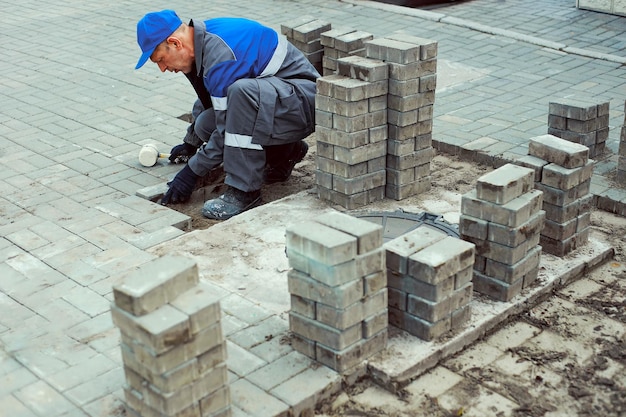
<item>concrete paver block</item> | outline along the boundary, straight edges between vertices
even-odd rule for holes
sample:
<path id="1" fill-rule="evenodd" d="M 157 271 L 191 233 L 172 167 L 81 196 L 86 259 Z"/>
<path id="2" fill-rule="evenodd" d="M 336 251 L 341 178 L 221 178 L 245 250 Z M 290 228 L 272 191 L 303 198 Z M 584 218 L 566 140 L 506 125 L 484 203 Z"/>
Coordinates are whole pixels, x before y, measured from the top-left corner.
<path id="1" fill-rule="evenodd" d="M 447 236 L 444 232 L 429 228 L 418 228 L 383 244 L 386 251 L 386 263 L 388 268 L 393 271 L 403 274 L 408 273 L 408 257 L 426 247 L 438 241 L 443 239 Z"/>
<path id="2" fill-rule="evenodd" d="M 114 286 L 113 291 L 116 306 L 121 309 L 134 315 L 141 315 L 149 313 L 191 288 L 198 283 L 198 273 L 197 264 L 190 258 L 170 256 L 164 256 L 142 266 L 136 270 L 130 272 L 123 277 L 121 284 Z"/>
<path id="3" fill-rule="evenodd" d="M 330 348 L 318 343 L 315 347 L 316 351 L 316 357 L 319 362 L 339 372 L 344 372 L 349 371 L 358 365 L 365 359 L 382 350 L 387 346 L 388 333 L 386 329 L 367 339 L 362 339 L 354 344 L 341 351 Z"/>
<path id="4" fill-rule="evenodd" d="M 598 114 L 598 110 L 597 103 L 591 103 L 591 102 L 579 99 L 562 99 L 562 100 L 551 102 L 549 104 L 549 113 L 555 115 L 566 118 L 580 120 L 589 120 L 597 118 Z"/>
<path id="5" fill-rule="evenodd" d="M 292 38 L 298 41 L 306 43 L 321 37 L 321 33 L 325 32 L 331 29 L 332 25 L 329 23 L 319 19 L 314 20 L 297 26 L 293 26 L 290 31 L 286 27 L 286 35 L 290 33 Z"/>
<path id="6" fill-rule="evenodd" d="M 196 287 L 182 294 L 171 302 L 171 305 L 185 314 L 188 315 L 190 323 L 190 330 L 192 334 L 197 333 L 207 327 L 219 322 L 221 317 L 221 311 L 219 301 L 219 297 L 215 296 L 210 286 L 199 283 Z"/>
<path id="7" fill-rule="evenodd" d="M 317 404 L 339 392 L 341 388 L 341 377 L 327 368 L 319 367 L 315 369 L 311 368 L 295 375 L 270 391 L 270 393 L 286 403 L 291 406 L 290 415 L 299 416 L 303 416 L 312 415 Z"/>
<path id="8" fill-rule="evenodd" d="M 335 48 L 335 38 L 355 32 L 356 30 L 351 28 L 345 27 L 335 27 L 331 29 L 320 34 L 321 41 L 322 45 L 326 47 Z"/>
<path id="9" fill-rule="evenodd" d="M 389 66 L 383 61 L 370 58 L 366 58 L 357 56 L 349 56 L 351 57 L 339 58 L 337 61 L 337 70 L 339 75 L 370 82 L 385 80 L 389 79 Z"/>
<path id="10" fill-rule="evenodd" d="M 589 160 L 583 167 L 569 169 L 553 163 L 547 165 L 543 167 L 542 179 L 541 183 L 562 190 L 568 190 L 577 186 L 586 181 L 591 179 L 595 163 L 593 160 Z"/>
<path id="11" fill-rule="evenodd" d="M 504 204 L 526 193 L 533 188 L 534 171 L 523 167 L 512 164 L 507 164 L 495 170 L 478 178 L 476 183 L 477 197 L 480 199 L 498 204 Z"/>
<path id="12" fill-rule="evenodd" d="M 543 159 L 530 155 L 524 155 L 524 156 L 517 158 L 514 163 L 525 167 L 533 169 L 535 173 L 534 180 L 536 182 L 541 182 L 542 178 L 543 167 L 549 163 Z"/>
<path id="13" fill-rule="evenodd" d="M 161 354 L 168 350 L 172 347 L 186 342 L 190 340 L 189 317 L 185 314 L 174 308 L 166 304 L 150 313 L 137 317 L 130 314 L 114 305 L 110 306 L 114 324 L 120 328 L 123 333 L 134 337 L 143 344 L 153 349 L 156 355 Z"/>
<path id="14" fill-rule="evenodd" d="M 533 190 L 503 205 L 498 205 L 478 199 L 475 190 L 472 190 L 462 196 L 461 211 L 464 214 L 491 222 L 497 223 L 509 227 L 518 227 L 529 220 L 535 214 L 539 211 L 543 202 L 543 192 L 540 190 Z"/>
<path id="15" fill-rule="evenodd" d="M 317 20 L 316 18 L 310 15 L 306 15 L 300 16 L 291 20 L 290 23 L 285 23 L 280 25 L 280 32 L 284 35 L 289 38 L 293 38 L 293 28 L 301 26 L 312 22 Z"/>
<path id="16" fill-rule="evenodd" d="M 590 191 L 591 181 L 588 180 L 568 190 L 562 190 L 540 183 L 535 183 L 535 188 L 543 193 L 543 201 L 549 204 L 562 207 L 573 203 L 587 196 Z"/>
<path id="17" fill-rule="evenodd" d="M 317 302 L 323 303 L 335 308 L 345 308 L 357 302 L 363 295 L 363 280 L 354 280 L 345 284 L 333 287 L 328 286 L 316 280 L 312 279 L 307 275 L 295 270 L 291 270 L 288 274 L 288 285 L 290 293 Z"/>
<path id="18" fill-rule="evenodd" d="M 387 94 L 388 90 L 387 80 L 369 82 L 336 75 L 322 77 L 317 79 L 317 92 L 318 94 L 349 102 L 359 101 Z"/>
<path id="19" fill-rule="evenodd" d="M 357 30 L 352 32 L 336 35 L 334 41 L 334 48 L 339 51 L 346 52 L 352 52 L 358 50 L 364 49 L 365 43 L 374 38 L 373 34 L 363 31 Z"/>
<path id="20" fill-rule="evenodd" d="M 546 218 L 544 210 L 539 210 L 536 214 L 532 215 L 529 220 L 517 227 L 512 228 L 495 223 L 489 223 L 488 232 L 485 239 L 496 243 L 515 248 L 530 238 L 540 233 L 544 225 L 545 218 Z"/>
<path id="21" fill-rule="evenodd" d="M 240 379 L 231 384 L 231 396 L 233 405 L 252 416 L 268 416 L 285 417 L 289 416 L 290 406 L 245 379 Z"/>
<path id="22" fill-rule="evenodd" d="M 543 159 L 549 162 L 555 163 L 566 168 L 574 168 L 581 167 L 587 164 L 589 157 L 589 150 L 586 146 L 570 142 L 549 134 L 531 138 L 529 144 L 529 155 Z"/>
<path id="23" fill-rule="evenodd" d="M 439 283 L 460 271 L 472 265 L 474 261 L 474 244 L 453 237 L 449 236 L 439 241 L 410 256 L 408 260 L 408 274 L 426 283 L 434 285 Z"/>
<path id="24" fill-rule="evenodd" d="M 570 203 L 561 206 L 548 203 L 544 201 L 543 208 L 546 214 L 546 219 L 549 220 L 560 223 L 566 222 L 586 212 L 590 212 L 593 196 L 590 194 L 585 197 L 577 199 Z"/>
<path id="25" fill-rule="evenodd" d="M 419 61 L 420 57 L 420 46 L 410 43 L 387 38 L 376 38 L 365 43 L 366 55 L 368 57 L 394 63 L 405 64 Z"/>
<path id="26" fill-rule="evenodd" d="M 486 295 L 496 300 L 506 302 L 510 300 L 521 292 L 523 285 L 523 279 L 521 278 L 511 283 L 507 283 L 501 280 L 492 278 L 474 270 L 473 284 L 476 291 Z"/>
<path id="27" fill-rule="evenodd" d="M 316 222 L 311 221 L 298 224 L 287 229 L 286 233 L 287 241 L 287 246 L 292 247 L 298 252 L 304 254 L 313 259 L 328 265 L 336 265 L 354 259 L 357 252 L 357 238 L 332 228 L 323 225 Z"/>
<path id="28" fill-rule="evenodd" d="M 536 246 L 528 251 L 527 255 L 515 263 L 509 264 L 492 259 L 487 258 L 484 273 L 490 277 L 496 277 L 500 280 L 508 284 L 512 284 L 522 278 L 528 273 L 537 268 L 540 262 L 541 246 Z"/>
<path id="29" fill-rule="evenodd" d="M 215 349 L 221 344 L 222 336 L 221 328 L 218 324 L 209 327 L 197 335 L 192 342 L 186 345 L 173 348 L 160 355 L 157 355 L 147 347 L 138 343 L 133 339 L 126 335 L 122 334 L 122 357 L 125 364 L 131 364 L 135 371 L 145 375 L 145 370 L 151 374 L 156 375 L 165 373 L 180 366 L 184 363 L 194 358 L 206 354 L 207 361 L 215 357 L 219 357 L 220 351 Z M 137 364 L 141 364 L 140 368 Z"/>
<path id="30" fill-rule="evenodd" d="M 541 235 L 540 245 L 542 246 L 543 250 L 556 256 L 560 256 L 561 257 L 576 249 L 585 245 L 588 240 L 590 229 L 589 227 L 578 232 L 572 236 L 563 240 L 559 240 L 553 239 L 547 236 Z"/>

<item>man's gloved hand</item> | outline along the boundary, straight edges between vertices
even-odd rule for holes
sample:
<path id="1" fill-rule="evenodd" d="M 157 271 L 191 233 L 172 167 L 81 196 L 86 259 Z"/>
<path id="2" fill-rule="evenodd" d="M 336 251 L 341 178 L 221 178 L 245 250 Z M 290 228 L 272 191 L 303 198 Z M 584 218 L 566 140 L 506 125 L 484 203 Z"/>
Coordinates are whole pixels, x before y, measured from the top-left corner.
<path id="1" fill-rule="evenodd" d="M 174 146 L 171 150 L 169 158 L 169 161 L 173 163 L 186 163 L 192 155 L 193 156 L 197 151 L 197 147 L 185 142 L 181 144 Z"/>
<path id="2" fill-rule="evenodd" d="M 168 182 L 169 189 L 161 199 L 161 204 L 163 205 L 181 203 L 188 201 L 194 189 L 198 177 L 187 164 L 174 178 L 172 181 Z"/>

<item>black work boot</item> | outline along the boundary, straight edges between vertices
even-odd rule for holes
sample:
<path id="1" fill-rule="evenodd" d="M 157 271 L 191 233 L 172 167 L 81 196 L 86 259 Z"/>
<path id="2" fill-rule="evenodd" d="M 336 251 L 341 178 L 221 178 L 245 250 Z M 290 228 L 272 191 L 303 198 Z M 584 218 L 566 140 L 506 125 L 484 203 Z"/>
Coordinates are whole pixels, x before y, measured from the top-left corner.
<path id="1" fill-rule="evenodd" d="M 227 191 L 217 198 L 205 202 L 202 211 L 202 215 L 210 219 L 225 220 L 243 212 L 260 204 L 261 200 L 261 195 L 260 190 L 246 192 L 230 186 Z"/>
<path id="2" fill-rule="evenodd" d="M 293 144 L 291 151 L 286 159 L 280 158 L 278 163 L 271 160 L 279 159 L 274 155 L 268 158 L 268 163 L 264 172 L 264 183 L 269 184 L 286 181 L 290 176 L 294 167 L 298 162 L 302 161 L 308 151 L 308 146 L 306 142 L 300 140 L 300 142 Z M 271 152 L 269 148 L 267 152 Z"/>

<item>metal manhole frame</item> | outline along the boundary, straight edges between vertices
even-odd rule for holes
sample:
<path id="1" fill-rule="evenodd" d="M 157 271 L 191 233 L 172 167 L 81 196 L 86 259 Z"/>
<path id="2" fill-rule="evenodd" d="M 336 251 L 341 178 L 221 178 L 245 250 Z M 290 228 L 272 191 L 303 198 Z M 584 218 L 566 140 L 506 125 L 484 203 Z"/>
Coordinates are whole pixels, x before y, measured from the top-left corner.
<path id="1" fill-rule="evenodd" d="M 385 242 L 396 238 L 412 231 L 424 225 L 440 230 L 448 235 L 460 239 L 459 228 L 458 224 L 447 222 L 442 215 L 425 211 L 418 213 L 408 212 L 401 209 L 393 211 L 361 211 L 350 213 L 355 217 L 370 221 L 368 217 L 379 219 L 384 231 L 387 230 L 387 221 L 390 219 L 399 219 L 413 221 L 415 224 L 407 229 L 402 233 L 397 236 L 382 236 Z M 375 223 L 380 224 L 377 220 Z"/>

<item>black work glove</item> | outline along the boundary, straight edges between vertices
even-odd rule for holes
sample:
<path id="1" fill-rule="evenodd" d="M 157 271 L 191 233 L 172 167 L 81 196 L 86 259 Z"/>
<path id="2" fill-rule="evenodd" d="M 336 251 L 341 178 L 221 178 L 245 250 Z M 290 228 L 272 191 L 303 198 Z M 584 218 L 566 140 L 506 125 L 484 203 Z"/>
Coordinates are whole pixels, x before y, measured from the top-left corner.
<path id="1" fill-rule="evenodd" d="M 161 204 L 166 205 L 170 203 L 174 204 L 179 203 L 183 203 L 189 200 L 194 189 L 198 177 L 187 164 L 174 178 L 172 181 L 168 182 L 169 189 L 161 199 Z"/>
<path id="2" fill-rule="evenodd" d="M 197 151 L 196 147 L 188 143 L 184 142 L 183 144 L 177 145 L 172 148 L 170 153 L 169 160 L 172 163 L 187 163 L 190 157 L 194 155 Z"/>

